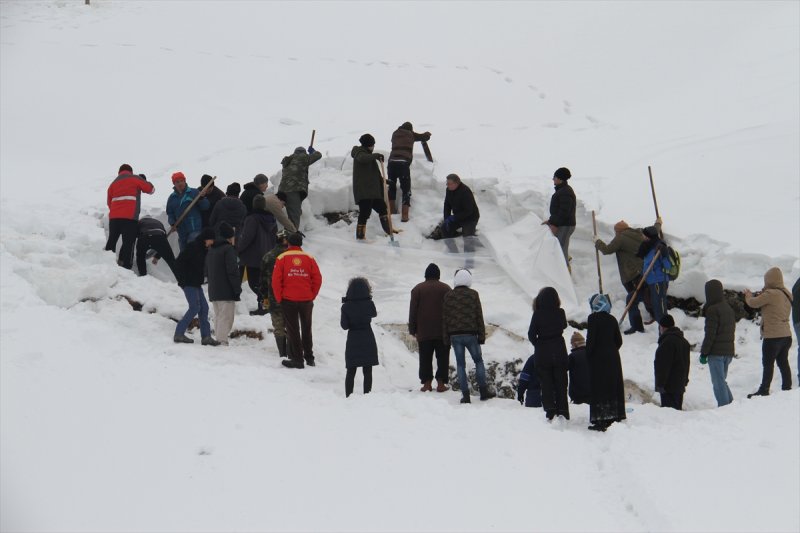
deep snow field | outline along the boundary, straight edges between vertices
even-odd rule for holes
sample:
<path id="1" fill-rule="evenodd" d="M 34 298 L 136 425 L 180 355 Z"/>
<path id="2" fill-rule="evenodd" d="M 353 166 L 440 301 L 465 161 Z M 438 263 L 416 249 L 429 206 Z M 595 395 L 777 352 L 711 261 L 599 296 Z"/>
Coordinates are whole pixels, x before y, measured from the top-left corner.
<path id="1" fill-rule="evenodd" d="M 418 393 L 417 355 L 403 343 L 410 291 L 432 261 L 449 284 L 457 267 L 471 268 L 487 322 L 498 327 L 483 346 L 485 362 L 525 359 L 532 350 L 526 338 L 533 297 L 543 285 L 557 287 L 570 320 L 585 321 L 597 282 L 590 212 L 597 211 L 599 235 L 608 242 L 620 217 L 641 228 L 655 219 L 646 166 L 652 165 L 666 237 L 682 254 L 683 272 L 669 293 L 703 300 L 703 283 L 717 277 L 729 289 L 761 289 L 765 270 L 779 265 L 790 288 L 800 271 L 800 2 L 517 2 L 123 2 L 0 2 L 0 531 L 800 531 L 800 394 L 797 388 L 797 343 L 789 356 L 796 388 L 781 393 L 777 369 L 771 397 L 746 400 L 761 380 L 759 325 L 744 320 L 737 323 L 737 351 L 728 376 L 735 403 L 717 410 L 708 371 L 694 351 L 683 413 L 631 398 L 628 419 L 602 435 L 587 431 L 589 407 L 572 405 L 568 423 L 548 425 L 542 412 L 502 399 L 459 406 L 459 393 Z M 155 195 L 143 195 L 143 213 L 163 218 L 172 172 L 182 170 L 196 187 L 203 172 L 217 176 L 220 189 L 263 172 L 278 185 L 281 158 L 309 140 L 312 128 L 324 158 L 312 167 L 301 227 L 323 274 L 323 286 L 313 312 L 316 367 L 294 372 L 281 367 L 266 317 L 251 317 L 255 296 L 245 287 L 233 328 L 263 333 L 264 341 L 242 336 L 219 348 L 173 344 L 174 321 L 185 311 L 185 300 L 165 264 L 143 278 L 121 268 L 104 248 L 107 224 L 106 189 L 123 161 L 155 183 Z M 431 136 L 434 164 L 415 153 L 411 220 L 390 247 L 374 215 L 367 226 L 371 244 L 355 243 L 353 223 L 328 224 L 322 213 L 353 211 L 350 149 L 365 131 L 377 137 L 376 149 L 388 155 L 391 132 L 406 119 Z M 364 275 L 373 283 L 380 362 L 371 395 L 344 396 L 344 333 L 339 326 L 340 299 L 353 275 Z M 445 176 L 455 171 L 474 192 L 481 211 L 479 249 L 464 255 L 462 242 L 424 239 L 440 219 Z M 569 166 L 579 203 L 570 276 L 556 242 L 539 224 L 547 215 L 554 169 Z M 652 393 L 657 327 L 623 338 L 624 378 Z M 625 301 L 613 256 L 601 258 L 604 287 L 619 318 Z M 702 342 L 703 321 L 671 311 L 692 344 Z M 144 305 L 135 313 L 126 297 Z"/>

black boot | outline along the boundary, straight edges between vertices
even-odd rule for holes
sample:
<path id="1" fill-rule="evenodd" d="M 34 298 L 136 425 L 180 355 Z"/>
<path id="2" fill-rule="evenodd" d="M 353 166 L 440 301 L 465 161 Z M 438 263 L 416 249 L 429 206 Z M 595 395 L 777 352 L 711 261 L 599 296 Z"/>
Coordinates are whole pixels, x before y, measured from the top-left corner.
<path id="1" fill-rule="evenodd" d="M 280 358 L 287 358 L 286 348 L 287 344 L 287 340 L 285 336 L 275 336 L 276 343 L 278 350 Z"/>
<path id="2" fill-rule="evenodd" d="M 628 335 L 639 332 L 645 332 L 641 316 L 640 315 L 637 321 L 631 323 L 631 327 L 623 332 L 626 335 Z"/>
<path id="3" fill-rule="evenodd" d="M 480 392 L 480 399 L 481 401 L 485 401 L 496 397 L 496 393 L 492 391 L 489 391 L 487 387 L 481 387 L 479 388 Z"/>
<path id="4" fill-rule="evenodd" d="M 381 227 L 386 234 L 388 235 L 392 234 L 388 224 L 388 217 L 385 215 L 381 215 L 380 218 Z"/>
<path id="5" fill-rule="evenodd" d="M 752 398 L 756 396 L 767 396 L 769 395 L 769 391 L 764 389 L 761 387 L 755 392 L 747 395 L 748 399 Z"/>
<path id="6" fill-rule="evenodd" d="M 471 401 L 470 396 L 468 391 L 464 392 L 462 392 L 462 397 L 460 401 L 461 404 L 467 404 L 471 403 Z"/>

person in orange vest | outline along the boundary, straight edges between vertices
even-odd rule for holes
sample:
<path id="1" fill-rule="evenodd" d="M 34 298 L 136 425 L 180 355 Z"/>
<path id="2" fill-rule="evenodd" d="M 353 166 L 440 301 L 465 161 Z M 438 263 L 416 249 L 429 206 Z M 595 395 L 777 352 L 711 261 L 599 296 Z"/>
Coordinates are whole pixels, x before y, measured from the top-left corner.
<path id="1" fill-rule="evenodd" d="M 272 276 L 272 286 L 275 299 L 283 311 L 286 331 L 290 346 L 290 358 L 282 361 L 283 365 L 289 368 L 303 369 L 305 365 L 315 366 L 315 359 L 313 354 L 312 321 L 313 302 L 321 288 L 322 278 L 317 262 L 313 257 L 302 250 L 302 233 L 298 232 L 288 236 L 288 249 L 277 257 Z"/>
<path id="2" fill-rule="evenodd" d="M 128 269 L 132 269 L 134 247 L 138 232 L 138 222 L 141 204 L 141 191 L 152 195 L 155 190 L 154 184 L 148 182 L 143 174 L 137 175 L 133 174 L 132 167 L 128 164 L 122 164 L 119 168 L 118 175 L 109 186 L 107 192 L 107 203 L 109 210 L 109 236 L 104 250 L 111 251 L 116 251 L 117 242 L 122 236 L 122 244 L 117 262 L 121 266 Z"/>

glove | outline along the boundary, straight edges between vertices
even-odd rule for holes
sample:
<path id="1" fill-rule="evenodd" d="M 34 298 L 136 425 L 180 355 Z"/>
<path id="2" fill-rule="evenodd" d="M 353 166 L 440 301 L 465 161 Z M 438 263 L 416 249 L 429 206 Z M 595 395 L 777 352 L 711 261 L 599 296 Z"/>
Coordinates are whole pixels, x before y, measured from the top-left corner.
<path id="1" fill-rule="evenodd" d="M 599 236 L 595 235 L 592 238 L 593 243 L 595 243 L 599 240 L 600 240 Z"/>
<path id="2" fill-rule="evenodd" d="M 707 355 L 705 355 L 701 354 L 699 359 L 700 363 L 704 365 L 708 363 Z"/>
<path id="3" fill-rule="evenodd" d="M 660 216 L 656 218 L 656 224 L 660 225 L 664 225 L 662 223 L 662 220 Z"/>
<path id="4" fill-rule="evenodd" d="M 314 146 L 309 146 L 308 149 L 308 153 L 309 155 L 313 155 L 316 151 L 313 147 Z"/>
<path id="5" fill-rule="evenodd" d="M 379 162 L 384 162 L 384 155 L 379 153 L 380 154 L 376 154 L 376 160 L 381 161 Z"/>
<path id="6" fill-rule="evenodd" d="M 431 133 L 429 132 L 425 132 L 423 133 L 424 139 L 422 139 L 426 142 L 430 139 L 431 135 Z"/>
<path id="7" fill-rule="evenodd" d="M 139 177 L 142 179 L 146 181 L 147 179 L 145 175 L 146 174 L 139 174 Z"/>
<path id="8" fill-rule="evenodd" d="M 444 219 L 443 225 L 446 230 L 449 231 L 450 227 L 450 225 L 454 223 L 455 221 L 455 217 L 454 215 L 450 215 Z"/>

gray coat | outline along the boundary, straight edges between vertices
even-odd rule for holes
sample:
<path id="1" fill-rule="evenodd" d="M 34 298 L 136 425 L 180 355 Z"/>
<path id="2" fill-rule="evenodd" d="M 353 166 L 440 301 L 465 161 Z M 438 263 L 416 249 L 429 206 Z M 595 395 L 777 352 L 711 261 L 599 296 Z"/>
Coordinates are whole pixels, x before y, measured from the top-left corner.
<path id="1" fill-rule="evenodd" d="M 735 328 L 736 322 L 734 312 L 725 298 L 722 284 L 719 280 L 712 279 L 705 284 L 706 304 L 704 309 L 705 321 L 705 334 L 701 348 L 701 355 L 726 355 L 731 356 L 735 355 Z"/>

